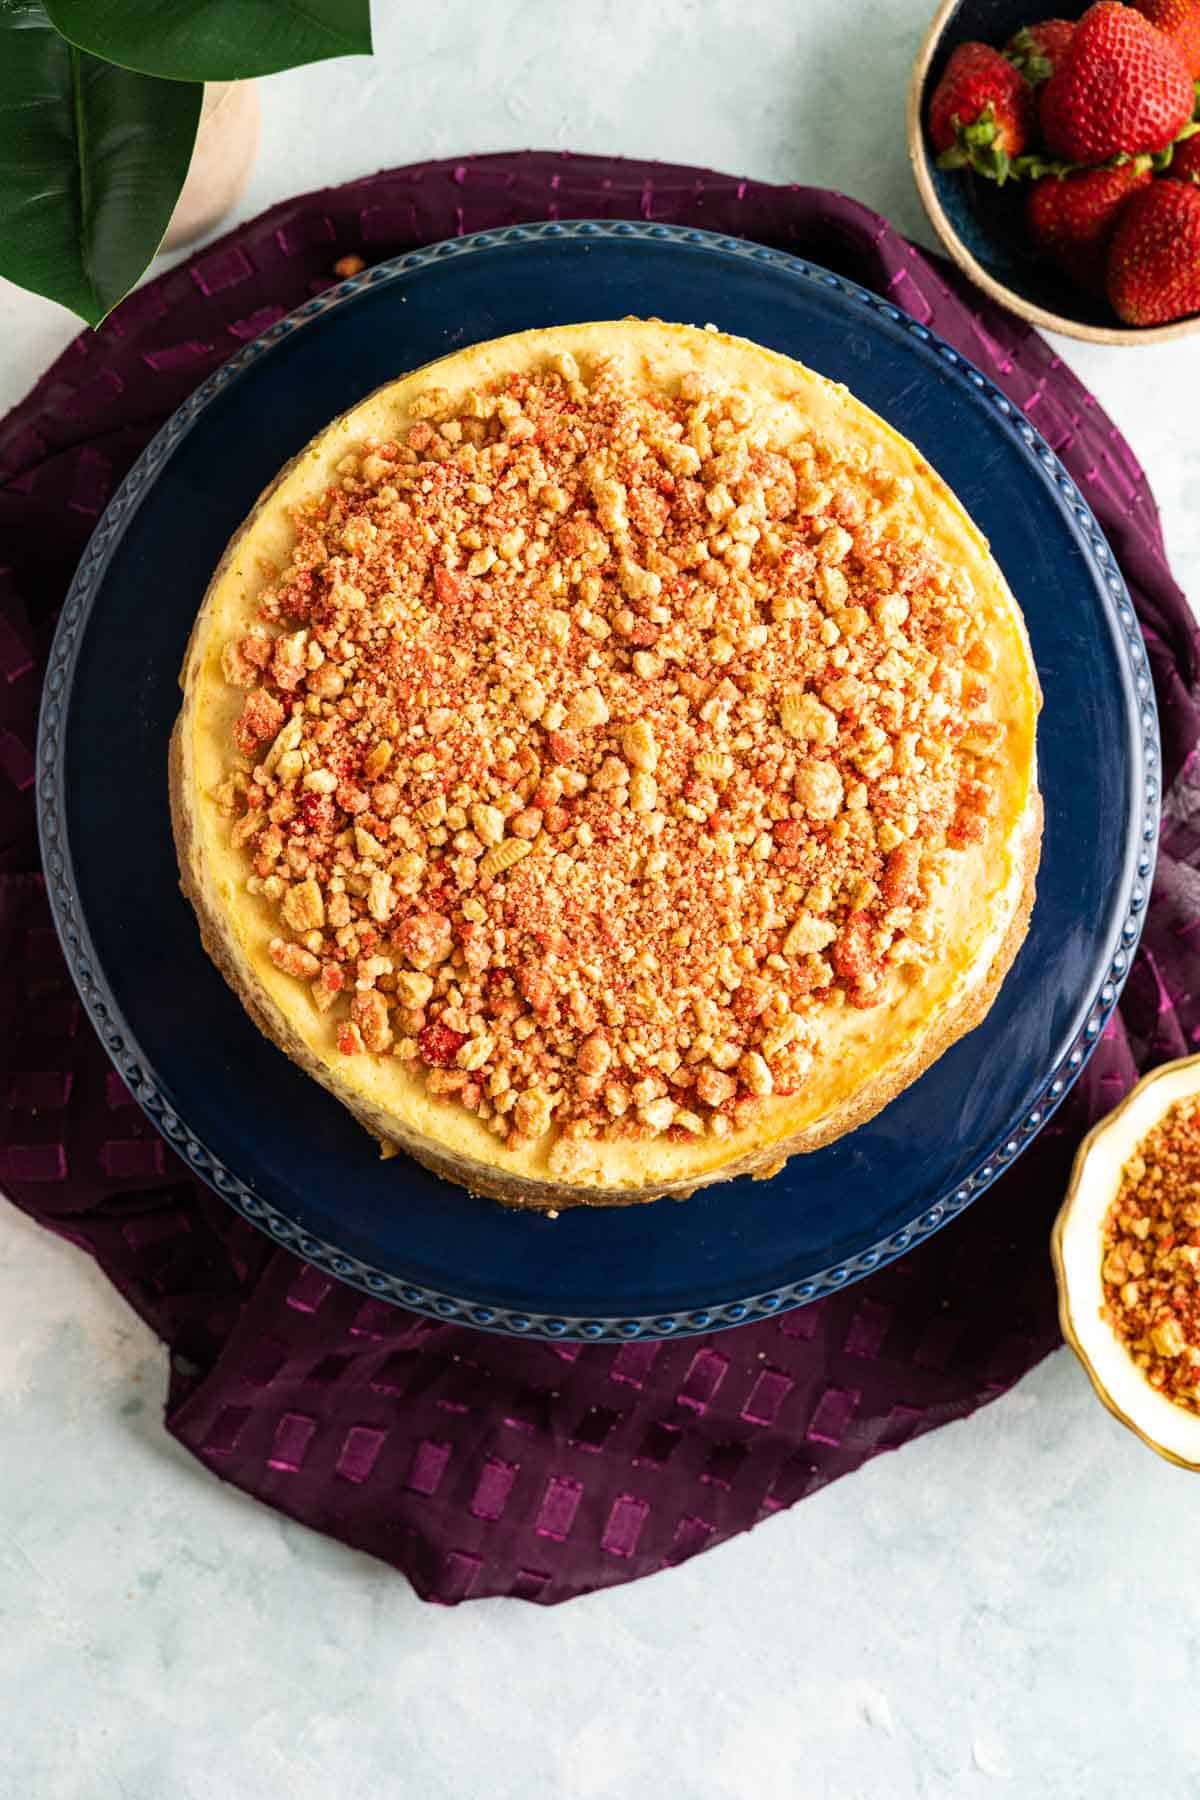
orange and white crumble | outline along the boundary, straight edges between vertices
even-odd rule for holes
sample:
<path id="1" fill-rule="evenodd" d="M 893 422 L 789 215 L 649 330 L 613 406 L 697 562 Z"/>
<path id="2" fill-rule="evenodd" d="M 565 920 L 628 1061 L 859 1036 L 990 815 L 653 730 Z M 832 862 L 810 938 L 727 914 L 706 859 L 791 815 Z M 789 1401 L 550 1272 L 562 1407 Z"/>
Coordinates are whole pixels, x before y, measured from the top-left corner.
<path id="1" fill-rule="evenodd" d="M 871 1114 L 985 1011 L 1025 931 L 1039 836 L 1034 764 L 1035 679 L 1018 611 L 970 520 L 912 449 L 843 391 L 770 352 L 689 328 L 634 322 L 530 334 L 466 352 L 383 390 L 317 440 L 231 548 L 192 641 L 173 787 L 182 868 L 211 950 L 264 1026 L 380 1132 L 468 1183 L 515 1198 L 632 1198 L 682 1187 L 811 1146 Z"/>
<path id="2" fill-rule="evenodd" d="M 1153 1388 L 1175 1404 L 1200 1414 L 1200 1101 L 1194 1097 L 1176 1102 L 1139 1144 L 1123 1168 L 1119 1190 L 1105 1216 L 1102 1229 L 1103 1314 L 1113 1332 Z"/>

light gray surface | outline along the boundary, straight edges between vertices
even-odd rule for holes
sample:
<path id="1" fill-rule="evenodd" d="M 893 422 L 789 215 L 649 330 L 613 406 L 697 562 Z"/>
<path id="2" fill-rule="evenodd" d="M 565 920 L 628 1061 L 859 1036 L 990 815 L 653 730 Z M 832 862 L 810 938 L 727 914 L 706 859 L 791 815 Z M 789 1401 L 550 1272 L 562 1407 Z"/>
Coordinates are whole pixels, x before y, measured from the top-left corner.
<path id="1" fill-rule="evenodd" d="M 1199 1635 L 1192 1530 L 1200 1488 L 1141 1448 L 1101 1411 L 1068 1354 L 1054 1356 L 1004 1401 L 903 1451 L 674 1573 L 553 1611 L 482 1601 L 449 1614 L 419 1605 L 401 1579 L 220 1487 L 167 1440 L 159 1424 L 166 1375 L 161 1350 L 83 1257 L 0 1207 L 0 1800 L 357 1800 L 361 1797 L 618 1800 L 662 1788 L 678 1800 L 892 1800 L 994 1792 L 1046 1800 L 1176 1800 L 1200 1795 Z M 377 61 L 328 65 L 263 82 L 265 144 L 241 217 L 293 192 L 425 156 L 535 144 L 699 162 L 767 179 L 823 182 L 850 190 L 928 241 L 903 154 L 903 101 L 909 63 L 926 18 L 922 0 L 608 0 L 444 0 L 440 7 L 377 0 Z M 1130 437 L 1160 495 L 1177 575 L 1200 592 L 1200 425 L 1181 397 L 1200 392 L 1200 339 L 1131 352 L 1058 345 Z M 17 398 L 75 330 L 67 315 L 0 285 L 0 408 Z"/>

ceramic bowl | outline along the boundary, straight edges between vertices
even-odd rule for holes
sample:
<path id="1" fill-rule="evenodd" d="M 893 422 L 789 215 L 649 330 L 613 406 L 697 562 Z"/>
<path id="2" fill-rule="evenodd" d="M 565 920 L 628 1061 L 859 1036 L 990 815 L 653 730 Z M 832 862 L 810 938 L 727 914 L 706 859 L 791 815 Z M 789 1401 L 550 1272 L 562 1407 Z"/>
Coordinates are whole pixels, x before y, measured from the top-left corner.
<path id="1" fill-rule="evenodd" d="M 938 169 L 925 132 L 926 105 L 952 51 L 968 39 L 1003 46 L 1018 28 L 1040 14 L 1027 0 L 942 0 L 917 55 L 909 91 L 907 125 L 909 155 L 921 200 L 939 238 L 956 265 L 989 296 L 1034 325 L 1095 343 L 1128 346 L 1176 338 L 1200 331 L 1200 315 L 1152 327 L 1121 326 L 1104 300 L 1078 288 L 1037 253 L 1024 232 L 1023 215 L 1026 182 L 1011 182 L 1002 188 L 967 171 Z M 1079 0 L 1043 7 L 1042 14 L 1077 18 L 1086 8 Z"/>
<path id="2" fill-rule="evenodd" d="M 1123 1167 L 1138 1145 L 1177 1101 L 1200 1094 L 1200 1054 L 1162 1065 L 1138 1083 L 1122 1103 L 1085 1137 L 1075 1158 L 1068 1190 L 1053 1230 L 1051 1248 L 1058 1288 L 1060 1320 L 1064 1336 L 1082 1363 L 1100 1400 L 1110 1412 L 1151 1448 L 1175 1465 L 1200 1472 L 1200 1416 L 1168 1400 L 1148 1384 L 1101 1314 L 1103 1301 L 1101 1232 L 1105 1216 L 1118 1191 Z"/>

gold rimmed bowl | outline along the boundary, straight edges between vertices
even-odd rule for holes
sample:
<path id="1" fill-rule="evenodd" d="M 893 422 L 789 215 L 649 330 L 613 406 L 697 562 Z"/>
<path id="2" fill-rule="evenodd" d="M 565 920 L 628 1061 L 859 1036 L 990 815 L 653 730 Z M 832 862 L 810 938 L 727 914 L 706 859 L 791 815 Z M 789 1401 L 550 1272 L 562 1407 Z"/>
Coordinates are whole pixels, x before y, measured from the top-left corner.
<path id="1" fill-rule="evenodd" d="M 1067 1192 L 1053 1229 L 1051 1247 L 1058 1290 L 1060 1321 L 1064 1337 L 1083 1365 L 1101 1402 L 1115 1417 L 1162 1457 L 1178 1466 L 1200 1473 L 1200 1415 L 1177 1405 L 1152 1387 L 1102 1315 L 1104 1300 L 1102 1275 L 1104 1219 L 1119 1190 L 1123 1168 L 1145 1137 L 1177 1101 L 1200 1096 L 1200 1054 L 1160 1066 L 1140 1081 L 1123 1102 L 1088 1134 L 1077 1151 Z"/>

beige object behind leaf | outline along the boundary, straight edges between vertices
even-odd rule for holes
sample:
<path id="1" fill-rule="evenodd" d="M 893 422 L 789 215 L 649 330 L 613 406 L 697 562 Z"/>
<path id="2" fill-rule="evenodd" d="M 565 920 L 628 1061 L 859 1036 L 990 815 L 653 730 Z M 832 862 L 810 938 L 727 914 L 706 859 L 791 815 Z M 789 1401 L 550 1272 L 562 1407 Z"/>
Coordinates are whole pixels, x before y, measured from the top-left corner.
<path id="1" fill-rule="evenodd" d="M 248 180 L 257 154 L 260 132 L 260 106 L 254 81 L 207 83 L 195 147 L 187 177 L 161 248 L 174 249 L 195 241 L 215 227 L 237 201 Z"/>

